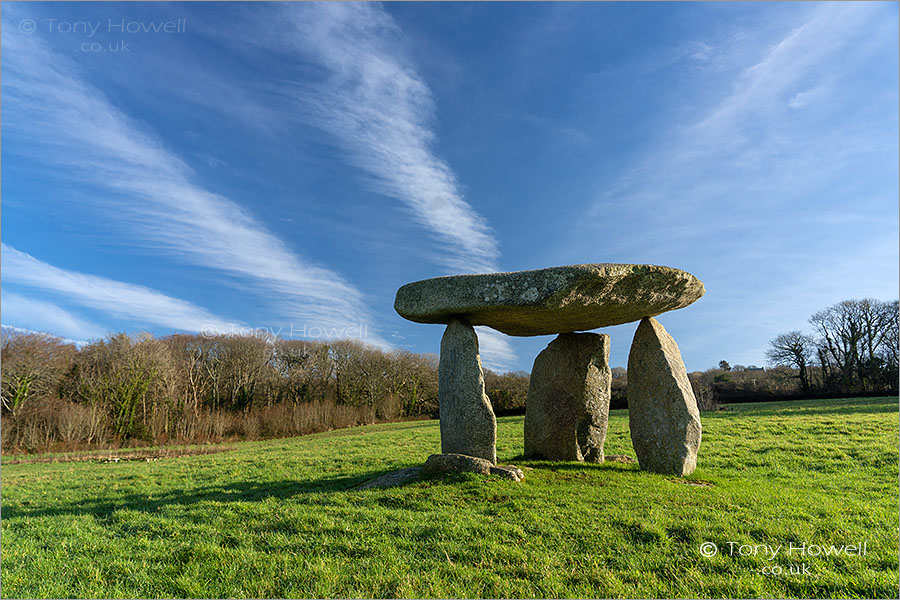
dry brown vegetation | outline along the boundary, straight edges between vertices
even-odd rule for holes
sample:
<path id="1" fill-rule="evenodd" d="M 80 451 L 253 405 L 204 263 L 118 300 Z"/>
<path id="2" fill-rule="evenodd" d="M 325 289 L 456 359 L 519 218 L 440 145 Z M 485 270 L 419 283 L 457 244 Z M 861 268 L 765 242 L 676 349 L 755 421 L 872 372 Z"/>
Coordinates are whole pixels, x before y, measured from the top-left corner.
<path id="1" fill-rule="evenodd" d="M 2 354 L 2 446 L 5 451 L 30 452 L 171 443 L 190 443 L 291 436 L 377 422 L 432 416 L 437 410 L 437 356 L 399 351 L 385 352 L 357 341 L 315 342 L 252 336 L 222 336 L 174 335 L 158 339 L 146 334 L 135 336 L 119 334 L 79 349 L 52 336 L 4 331 Z M 485 383 L 498 411 L 512 411 L 523 406 L 529 378 L 525 373 L 498 374 L 487 371 Z"/>

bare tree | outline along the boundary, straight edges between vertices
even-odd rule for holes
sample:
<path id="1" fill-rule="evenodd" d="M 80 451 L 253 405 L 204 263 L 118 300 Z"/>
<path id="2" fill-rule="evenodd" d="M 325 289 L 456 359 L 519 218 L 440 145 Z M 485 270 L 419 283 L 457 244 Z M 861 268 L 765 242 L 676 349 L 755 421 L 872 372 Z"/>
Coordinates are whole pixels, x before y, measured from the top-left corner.
<path id="1" fill-rule="evenodd" d="M 814 354 L 815 339 L 796 330 L 778 336 L 769 342 L 770 346 L 765 355 L 772 366 L 784 365 L 798 369 L 802 392 L 809 392 L 808 366 Z"/>
<path id="2" fill-rule="evenodd" d="M 221 364 L 220 363 L 221 390 L 230 407 L 241 409 L 244 413 L 249 412 L 258 396 L 258 387 L 263 383 L 267 369 L 272 364 L 275 347 L 271 339 L 255 335 L 253 336 L 224 336 L 219 340 Z"/>
<path id="3" fill-rule="evenodd" d="M 880 356 L 884 363 L 886 383 L 893 389 L 897 389 L 900 375 L 900 304 L 896 300 L 886 304 L 884 309 L 888 316 L 887 322 L 884 331 L 884 337 L 880 352 Z"/>
<path id="4" fill-rule="evenodd" d="M 181 409 L 184 416 L 194 419 L 198 419 L 203 402 L 209 397 L 212 386 L 212 381 L 207 375 L 204 363 L 207 349 L 203 343 L 204 338 L 192 335 L 178 334 L 167 337 L 165 340 L 175 361 L 181 378 L 184 391 L 181 398 Z"/>
<path id="5" fill-rule="evenodd" d="M 897 321 L 895 302 L 884 302 L 874 299 L 852 300 L 843 301 L 814 314 L 810 319 L 820 336 L 818 356 L 826 381 L 832 385 L 847 389 L 869 389 L 874 384 L 882 384 L 885 359 L 890 360 L 893 353 L 891 337 Z"/>
<path id="6" fill-rule="evenodd" d="M 29 333 L 25 334 L 4 330 L 1 356 L 2 362 L 2 385 L 0 391 L 3 411 L 15 412 L 29 399 L 42 396 L 56 396 L 62 375 L 69 366 L 77 350 L 74 345 L 67 344 L 60 339 L 49 335 Z"/>

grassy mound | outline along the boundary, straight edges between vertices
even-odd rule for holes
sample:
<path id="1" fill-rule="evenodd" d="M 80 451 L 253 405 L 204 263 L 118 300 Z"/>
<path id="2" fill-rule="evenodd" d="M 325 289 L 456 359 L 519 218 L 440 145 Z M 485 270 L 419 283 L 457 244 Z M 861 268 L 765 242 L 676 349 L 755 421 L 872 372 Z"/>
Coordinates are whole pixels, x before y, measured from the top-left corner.
<path id="1" fill-rule="evenodd" d="M 419 464 L 439 447 L 439 429 L 435 421 L 378 425 L 289 439 L 244 443 L 222 453 L 142 461 L 5 464 L 2 470 L 2 593 L 4 597 L 842 597 L 896 597 L 898 585 L 898 399 L 882 398 L 740 405 L 722 413 L 706 414 L 698 470 L 686 480 L 645 473 L 628 463 L 585 464 L 521 461 L 523 417 L 498 419 L 498 460 L 525 468 L 524 483 L 467 475 L 423 480 L 391 489 L 353 490 L 357 485 L 386 472 Z M 626 411 L 612 411 L 606 453 L 632 455 Z M 718 549 L 714 556 L 703 556 L 700 545 L 711 543 Z M 764 549 L 782 547 L 774 560 Z"/>

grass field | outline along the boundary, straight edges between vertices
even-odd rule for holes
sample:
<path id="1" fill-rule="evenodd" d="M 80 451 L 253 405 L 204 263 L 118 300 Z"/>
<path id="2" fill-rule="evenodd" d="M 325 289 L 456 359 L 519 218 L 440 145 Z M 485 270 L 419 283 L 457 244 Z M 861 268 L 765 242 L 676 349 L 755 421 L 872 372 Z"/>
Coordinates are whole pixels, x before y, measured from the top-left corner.
<path id="1" fill-rule="evenodd" d="M 898 406 L 897 397 L 740 405 L 723 412 L 703 415 L 703 438 L 697 472 L 686 480 L 640 472 L 635 465 L 530 462 L 521 460 L 523 417 L 498 419 L 499 461 L 526 467 L 524 483 L 464 475 L 420 481 L 392 489 L 353 491 L 355 486 L 382 473 L 420 463 L 440 447 L 437 421 L 377 425 L 290 439 L 236 444 L 233 451 L 150 462 L 7 464 L 2 469 L 2 597 L 898 597 Z M 632 455 L 626 411 L 612 411 L 606 453 Z M 742 556 L 732 543 L 783 548 L 773 561 L 761 554 Z M 861 545 L 865 551 L 813 556 L 814 546 Z M 699 547 L 709 541 L 719 547 L 716 556 L 703 557 Z"/>

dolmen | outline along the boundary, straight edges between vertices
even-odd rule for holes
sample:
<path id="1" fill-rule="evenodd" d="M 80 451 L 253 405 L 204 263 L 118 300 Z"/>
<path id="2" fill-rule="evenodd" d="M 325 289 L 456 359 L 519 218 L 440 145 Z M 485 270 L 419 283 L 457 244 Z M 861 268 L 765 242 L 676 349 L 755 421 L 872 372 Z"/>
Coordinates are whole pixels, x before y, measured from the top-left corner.
<path id="1" fill-rule="evenodd" d="M 610 398 L 609 336 L 586 331 L 640 320 L 629 354 L 627 395 L 632 443 L 641 469 L 680 476 L 694 472 L 701 436 L 699 412 L 678 346 L 654 316 L 692 304 L 706 292 L 702 282 L 683 270 L 653 265 L 600 263 L 565 266 L 517 272 L 446 276 L 406 284 L 397 291 L 395 309 L 402 317 L 415 322 L 447 325 L 441 343 L 439 373 L 441 453 L 475 457 L 496 464 L 496 421 L 485 387 L 475 326 L 486 326 L 512 336 L 558 335 L 535 359 L 526 402 L 525 429 L 525 457 L 549 460 L 603 462 Z"/>

